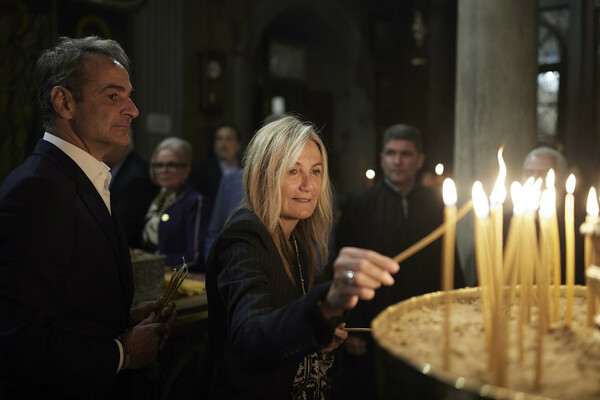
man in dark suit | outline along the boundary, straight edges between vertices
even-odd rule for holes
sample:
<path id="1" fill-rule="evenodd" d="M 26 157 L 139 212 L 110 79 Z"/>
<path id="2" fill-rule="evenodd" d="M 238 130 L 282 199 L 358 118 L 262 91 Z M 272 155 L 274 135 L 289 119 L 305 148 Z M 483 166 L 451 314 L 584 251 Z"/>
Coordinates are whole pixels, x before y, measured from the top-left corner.
<path id="1" fill-rule="evenodd" d="M 345 206 L 337 229 L 338 247 L 351 246 L 366 248 L 393 257 L 431 232 L 443 222 L 443 199 L 438 190 L 420 185 L 417 181 L 417 174 L 425 160 L 421 135 L 417 128 L 403 124 L 395 124 L 385 130 L 380 158 L 384 179 L 349 200 Z M 348 327 L 368 327 L 375 316 L 388 306 L 413 296 L 440 290 L 441 280 L 441 241 L 438 240 L 401 264 L 393 286 L 382 288 L 372 301 L 360 301 L 349 317 Z M 350 334 L 344 344 L 342 384 L 340 388 L 340 398 L 363 399 L 376 398 L 377 379 L 374 355 L 375 346 L 371 336 Z M 457 263 L 455 270 L 455 287 L 465 286 L 461 268 Z"/>
<path id="2" fill-rule="evenodd" d="M 110 152 L 103 160 L 111 169 L 112 178 L 110 185 L 111 199 L 114 213 L 124 227 L 129 248 L 140 248 L 141 238 L 146 213 L 152 201 L 159 191 L 159 187 L 153 183 L 150 177 L 148 163 L 135 153 L 131 141 L 128 146 L 120 147 Z"/>
<path id="3" fill-rule="evenodd" d="M 109 399 L 128 398 L 126 369 L 141 368 L 155 359 L 158 349 L 163 345 L 175 319 L 174 304 L 170 303 L 162 311 L 158 322 L 154 322 L 155 313 L 160 311 L 160 301 L 148 302 L 132 307 L 133 285 L 129 251 L 121 228 L 111 211 L 108 167 L 100 161 L 111 149 L 128 144 L 128 128 L 139 112 L 130 98 L 132 90 L 128 74 L 129 60 L 117 41 L 88 37 L 81 39 L 63 38 L 54 49 L 43 52 L 37 63 L 38 95 L 46 132 L 28 159 L 8 176 L 0 188 L 0 352 L 0 399 Z"/>

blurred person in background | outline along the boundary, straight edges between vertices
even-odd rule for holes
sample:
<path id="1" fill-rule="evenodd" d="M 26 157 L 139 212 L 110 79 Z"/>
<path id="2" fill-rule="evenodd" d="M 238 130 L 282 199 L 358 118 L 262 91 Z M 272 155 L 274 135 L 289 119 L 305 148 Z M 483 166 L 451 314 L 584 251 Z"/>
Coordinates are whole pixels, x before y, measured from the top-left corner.
<path id="1" fill-rule="evenodd" d="M 191 171 L 192 149 L 190 143 L 183 139 L 176 137 L 169 137 L 160 142 L 152 154 L 150 165 L 150 175 L 154 182 L 160 187 L 160 191 L 147 210 L 142 237 L 141 249 L 154 253 L 164 255 L 166 266 L 175 267 L 182 264 L 184 259 L 190 270 L 200 272 L 204 270 L 203 244 L 204 238 L 209 222 L 209 216 L 204 201 L 204 197 L 199 193 L 187 182 Z"/>
<path id="2" fill-rule="evenodd" d="M 160 188 L 150 180 L 148 163 L 135 153 L 130 133 L 130 141 L 129 145 L 116 148 L 106 155 L 103 160 L 111 169 L 112 180 L 109 186 L 114 214 L 119 218 L 125 231 L 129 248 L 139 248 L 143 229 L 146 211 Z"/>

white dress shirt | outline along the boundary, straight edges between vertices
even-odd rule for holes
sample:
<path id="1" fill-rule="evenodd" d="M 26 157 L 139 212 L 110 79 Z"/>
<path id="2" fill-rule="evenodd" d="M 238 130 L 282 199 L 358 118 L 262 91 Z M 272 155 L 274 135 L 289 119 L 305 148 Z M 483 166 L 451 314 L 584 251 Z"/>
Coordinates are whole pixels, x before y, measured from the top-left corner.
<path id="1" fill-rule="evenodd" d="M 53 144 L 63 151 L 67 155 L 79 166 L 90 180 L 102 198 L 110 214 L 111 213 L 109 184 L 111 180 L 110 168 L 103 162 L 98 160 L 85 151 L 74 145 L 50 133 L 45 132 L 43 139 Z"/>

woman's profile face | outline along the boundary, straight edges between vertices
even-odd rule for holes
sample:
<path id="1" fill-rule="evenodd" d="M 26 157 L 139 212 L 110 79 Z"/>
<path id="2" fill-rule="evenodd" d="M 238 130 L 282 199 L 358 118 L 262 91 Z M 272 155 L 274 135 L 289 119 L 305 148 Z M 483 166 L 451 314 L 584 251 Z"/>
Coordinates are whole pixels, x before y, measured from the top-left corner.
<path id="1" fill-rule="evenodd" d="M 314 211 L 321 192 L 323 168 L 323 163 L 321 153 L 316 143 L 311 140 L 306 145 L 303 151 L 296 162 L 287 172 L 281 184 L 281 194 L 282 200 L 280 216 L 280 225 L 287 237 L 291 233 L 298 221 L 310 217 Z"/>
<path id="2" fill-rule="evenodd" d="M 152 165 L 154 169 L 155 178 L 157 183 L 162 187 L 166 188 L 168 194 L 176 191 L 184 184 L 188 177 L 191 169 L 190 165 L 186 163 L 171 149 L 166 148 L 158 152 L 155 160 Z"/>

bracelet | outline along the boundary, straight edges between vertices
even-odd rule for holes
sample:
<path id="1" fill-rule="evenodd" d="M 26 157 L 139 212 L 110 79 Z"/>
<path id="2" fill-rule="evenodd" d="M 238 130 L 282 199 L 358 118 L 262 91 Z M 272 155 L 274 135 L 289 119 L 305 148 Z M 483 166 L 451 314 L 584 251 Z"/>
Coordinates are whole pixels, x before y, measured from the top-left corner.
<path id="1" fill-rule="evenodd" d="M 125 340 L 120 336 L 118 336 L 117 339 L 121 344 L 123 349 L 123 353 L 124 359 L 123 364 L 121 368 L 123 370 L 127 368 L 129 363 L 129 355 L 127 347 L 125 343 Z M 127 333 L 126 331 L 125 335 L 125 337 Z"/>

